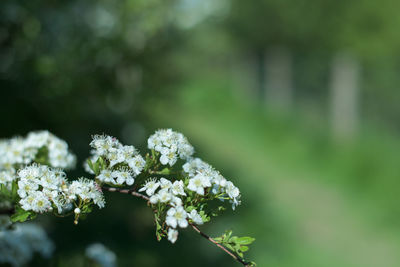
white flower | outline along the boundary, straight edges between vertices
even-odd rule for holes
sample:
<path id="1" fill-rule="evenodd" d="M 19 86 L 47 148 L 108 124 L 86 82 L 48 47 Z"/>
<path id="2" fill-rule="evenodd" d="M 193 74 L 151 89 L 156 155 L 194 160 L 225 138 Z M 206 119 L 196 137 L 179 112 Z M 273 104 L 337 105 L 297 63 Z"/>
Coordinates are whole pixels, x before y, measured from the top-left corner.
<path id="1" fill-rule="evenodd" d="M 66 186 L 65 173 L 60 170 L 55 170 L 43 165 L 35 165 L 28 166 L 22 169 L 18 173 L 18 188 L 17 193 L 21 199 L 20 202 L 22 208 L 26 210 L 32 210 L 40 213 L 53 210 L 53 204 L 60 212 L 64 207 L 70 203 L 68 196 L 64 193 L 62 188 Z"/>
<path id="2" fill-rule="evenodd" d="M 0 231 L 0 265 L 13 266 L 30 266 L 29 262 L 37 252 L 46 258 L 50 258 L 54 249 L 54 245 L 48 237 L 43 229 L 36 225 L 31 223 L 25 223 L 21 224 L 15 224 L 13 228 Z"/>
<path id="3" fill-rule="evenodd" d="M 178 231 L 174 229 L 170 228 L 169 227 L 168 234 L 168 239 L 171 243 L 175 243 L 178 237 Z"/>
<path id="4" fill-rule="evenodd" d="M 119 157 L 123 159 L 123 161 L 126 161 L 131 158 L 137 155 L 138 155 L 138 153 L 134 146 L 130 146 L 126 145 L 124 146 L 122 146 L 118 151 L 119 155 L 120 153 Z"/>
<path id="5" fill-rule="evenodd" d="M 168 150 L 165 154 L 161 154 L 160 161 L 163 165 L 165 165 L 170 164 L 168 165 L 172 166 L 176 163 L 177 159 L 177 155 L 176 155 L 175 151 Z"/>
<path id="6" fill-rule="evenodd" d="M 146 183 L 140 190 L 139 188 L 139 192 L 146 191 L 146 193 L 148 196 L 152 196 L 160 185 L 160 184 L 158 181 L 157 183 L 155 178 L 150 178 Z"/>
<path id="7" fill-rule="evenodd" d="M 112 167 L 117 164 L 124 162 L 124 160 L 123 153 L 122 155 L 119 151 L 119 149 L 114 148 L 110 148 L 108 152 L 105 154 L 110 163 L 110 167 Z"/>
<path id="8" fill-rule="evenodd" d="M 49 200 L 42 192 L 38 191 L 37 190 L 34 194 L 35 199 L 33 201 L 31 205 L 32 208 L 31 209 L 36 212 L 42 213 L 49 210 L 51 208 L 51 204 Z"/>
<path id="9" fill-rule="evenodd" d="M 177 195 L 181 195 L 186 196 L 186 193 L 184 191 L 184 186 L 183 181 L 179 180 L 180 181 L 175 181 L 172 185 L 170 189 L 172 193 L 172 194 Z"/>
<path id="10" fill-rule="evenodd" d="M 107 171 L 114 172 L 114 177 L 116 180 L 107 177 L 107 179 L 101 178 L 101 180 L 109 183 L 121 185 L 125 183 L 131 186 L 134 182 L 134 178 L 141 173 L 147 163 L 144 159 L 133 146 L 122 145 L 116 138 L 104 135 L 98 136 L 96 134 L 90 144 L 94 149 L 90 158 L 91 162 L 96 162 L 101 157 L 105 159 L 106 165 L 105 167 Z M 118 176 L 116 172 L 129 167 L 129 177 L 127 177 L 127 173 L 122 173 Z M 86 163 L 84 166 L 88 172 L 93 174 L 93 172 Z"/>
<path id="11" fill-rule="evenodd" d="M 234 199 L 238 197 L 240 193 L 239 189 L 235 186 L 234 185 L 232 182 L 228 181 L 227 183 L 226 181 L 226 185 L 225 190 L 228 195 L 231 199 Z"/>
<path id="12" fill-rule="evenodd" d="M 80 214 L 81 212 L 80 208 L 75 208 L 74 211 L 75 214 Z"/>
<path id="13" fill-rule="evenodd" d="M 187 214 L 183 207 L 179 206 L 175 208 L 174 207 L 169 209 L 167 213 L 166 222 L 166 224 L 174 228 L 176 228 L 178 224 L 180 226 L 178 227 L 185 228 L 188 226 L 188 223 L 186 219 L 187 218 Z"/>
<path id="14" fill-rule="evenodd" d="M 189 183 L 187 187 L 190 190 L 195 192 L 200 195 L 204 195 L 204 188 L 212 186 L 211 185 L 209 178 L 201 174 L 197 174 L 197 175 L 189 180 Z"/>
<path id="15" fill-rule="evenodd" d="M 160 159 L 161 164 L 173 166 L 176 162 L 178 158 L 184 159 L 185 160 L 189 159 L 194 152 L 193 148 L 184 136 L 180 133 L 175 132 L 170 129 L 163 129 L 156 131 L 153 135 L 148 138 L 148 148 L 156 151 L 161 154 Z"/>
<path id="16" fill-rule="evenodd" d="M 196 175 L 199 170 L 204 170 L 210 168 L 211 168 L 211 166 L 200 159 L 199 158 L 195 158 L 186 162 L 183 166 L 183 170 L 190 175 L 188 176 L 191 177 L 192 177 Z"/>
<path id="17" fill-rule="evenodd" d="M 160 179 L 160 188 L 163 189 L 169 189 L 172 185 L 171 181 L 169 181 L 169 180 L 162 177 Z"/>
<path id="18" fill-rule="evenodd" d="M 151 196 L 149 200 L 151 204 L 157 204 L 159 201 L 159 195 L 157 194 L 155 194 Z"/>
<path id="19" fill-rule="evenodd" d="M 202 225 L 203 223 L 202 217 L 198 214 L 197 210 L 193 209 L 188 215 L 189 218 L 193 220 L 194 223 L 198 225 Z"/>
<path id="20" fill-rule="evenodd" d="M 229 197 L 232 204 L 232 209 L 235 210 L 236 206 L 240 205 L 241 203 L 239 199 L 240 199 L 240 193 L 239 189 L 231 182 L 229 181 L 226 182 L 225 191 L 226 193 Z"/>
<path id="21" fill-rule="evenodd" d="M 97 135 L 93 136 L 93 139 L 90 145 L 90 146 L 94 148 L 96 151 L 98 155 L 104 155 L 108 153 L 112 148 L 118 148 L 120 145 L 119 141 L 117 139 L 110 136 L 104 135 Z"/>
<path id="22" fill-rule="evenodd" d="M 172 196 L 172 198 L 170 202 L 170 205 L 174 207 L 181 206 L 183 205 L 183 203 L 181 199 L 181 198 L 174 196 Z"/>
<path id="23" fill-rule="evenodd" d="M 115 182 L 113 178 L 113 174 L 111 170 L 107 169 L 105 169 L 100 172 L 100 174 L 96 177 L 101 181 L 107 183 L 114 183 L 115 185 Z"/>
<path id="24" fill-rule="evenodd" d="M 16 178 L 14 171 L 15 170 L 11 170 L 13 169 L 5 171 L 0 171 L 0 184 L 2 184 L 6 186 L 7 187 L 11 186 L 11 184 Z"/>
<path id="25" fill-rule="evenodd" d="M 18 188 L 19 188 L 17 192 L 18 194 L 21 198 L 25 198 L 29 193 L 38 189 L 38 184 L 33 182 L 24 180 L 20 180 L 19 182 L 18 180 Z"/>
<path id="26" fill-rule="evenodd" d="M 158 197 L 160 202 L 165 203 L 170 201 L 172 197 L 171 193 L 167 190 L 169 189 L 163 189 L 158 192 Z"/>
<path id="27" fill-rule="evenodd" d="M 94 243 L 87 247 L 85 253 L 86 257 L 96 262 L 99 266 L 104 267 L 114 267 L 117 265 L 116 262 L 116 257 L 115 253 L 110 250 L 100 243 Z"/>
<path id="28" fill-rule="evenodd" d="M 131 158 L 126 159 L 126 162 L 132 170 L 135 175 L 136 176 L 140 174 L 145 166 L 146 162 L 145 161 L 141 155 L 137 155 Z"/>
<path id="29" fill-rule="evenodd" d="M 112 176 L 116 179 L 116 184 L 121 185 L 125 183 L 130 186 L 131 185 L 134 183 L 134 179 L 130 170 L 125 168 L 118 170 L 112 172 Z"/>
<path id="30" fill-rule="evenodd" d="M 103 194 L 100 190 L 99 186 L 92 180 L 90 180 L 86 178 L 81 178 L 77 181 L 73 181 L 70 185 L 68 189 L 69 190 L 69 194 L 76 195 L 83 200 L 92 200 L 94 204 L 96 204 L 99 208 L 103 208 L 105 206 L 105 202 Z"/>

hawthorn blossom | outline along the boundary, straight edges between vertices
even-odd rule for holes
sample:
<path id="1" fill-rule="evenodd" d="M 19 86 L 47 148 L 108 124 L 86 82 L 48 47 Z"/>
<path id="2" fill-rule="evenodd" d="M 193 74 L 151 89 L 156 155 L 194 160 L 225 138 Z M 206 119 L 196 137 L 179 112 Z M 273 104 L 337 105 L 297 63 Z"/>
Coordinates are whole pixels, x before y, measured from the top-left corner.
<path id="1" fill-rule="evenodd" d="M 143 158 L 133 146 L 123 145 L 116 138 L 106 135 L 95 135 L 90 145 L 95 149 L 91 151 L 92 155 L 89 159 L 92 163 L 96 163 L 98 159 L 102 158 L 102 159 L 105 164 L 104 169 L 102 169 L 99 176 L 97 177 L 101 182 L 108 183 L 115 185 L 123 185 L 125 184 L 129 186 L 134 183 L 134 178 L 140 174 L 144 168 L 146 163 Z M 94 174 L 93 169 L 92 171 L 87 163 L 84 166 L 89 173 Z"/>
<path id="2" fill-rule="evenodd" d="M 183 181 L 179 180 L 180 181 L 175 181 L 172 185 L 170 189 L 172 194 L 175 195 L 179 195 L 186 196 L 186 193 L 184 191 L 184 186 Z"/>
<path id="3" fill-rule="evenodd" d="M 189 213 L 188 212 L 188 216 L 195 224 L 200 225 L 204 224 L 203 223 L 202 217 L 200 215 L 197 211 L 198 210 L 194 209 Z"/>
<path id="4" fill-rule="evenodd" d="M 20 200 L 21 207 L 26 210 L 30 210 L 41 213 L 51 211 L 53 204 L 57 207 L 59 211 L 70 202 L 65 192 L 63 192 L 62 187 L 66 185 L 65 173 L 60 170 L 52 169 L 46 166 L 33 164 L 22 169 L 18 173 L 18 188 L 17 193 L 21 199 Z"/>
<path id="5" fill-rule="evenodd" d="M 150 178 L 143 187 L 139 189 L 139 192 L 146 191 L 146 193 L 148 196 L 152 196 L 160 185 L 160 183 L 155 180 L 157 179 L 153 178 Z"/>
<path id="6" fill-rule="evenodd" d="M 97 205 L 99 208 L 103 208 L 105 206 L 105 202 L 103 194 L 100 189 L 98 185 L 92 180 L 90 180 L 86 178 L 81 178 L 78 180 L 76 180 L 71 183 L 68 189 L 69 193 L 69 194 L 78 196 L 81 199 L 85 201 L 93 201 L 93 203 Z"/>
<path id="7" fill-rule="evenodd" d="M 186 160 L 190 158 L 194 152 L 194 148 L 190 144 L 184 136 L 180 133 L 175 132 L 170 129 L 163 129 L 156 131 L 153 135 L 148 138 L 148 148 L 156 151 L 160 153 L 160 160 L 161 164 L 173 166 L 177 162 L 178 158 Z"/>
<path id="8" fill-rule="evenodd" d="M 188 223 L 186 219 L 187 218 L 187 214 L 183 207 L 179 206 L 177 207 L 173 207 L 168 210 L 166 220 L 166 224 L 174 228 L 175 228 L 178 226 L 182 228 L 186 228 L 188 225 Z"/>
<path id="9" fill-rule="evenodd" d="M 15 266 L 28 266 L 29 261 L 31 261 L 35 253 L 39 253 L 43 257 L 50 258 L 54 250 L 54 245 L 42 228 L 32 223 L 26 223 L 22 224 L 17 224 L 11 229 L 3 229 L 0 233 L 0 265 Z"/>
<path id="10" fill-rule="evenodd" d="M 211 186 L 211 184 L 209 178 L 201 174 L 197 174 L 196 176 L 189 180 L 189 183 L 187 187 L 190 190 L 195 192 L 200 195 L 204 195 L 205 193 L 204 189 Z"/>
<path id="11" fill-rule="evenodd" d="M 174 229 L 170 228 L 169 227 L 168 234 L 168 240 L 172 243 L 174 244 L 177 240 L 178 236 L 178 231 Z"/>
<path id="12" fill-rule="evenodd" d="M 94 261 L 102 267 L 112 267 L 116 266 L 116 257 L 115 253 L 110 250 L 102 244 L 100 243 L 96 243 L 89 245 L 86 249 L 85 254 L 88 258 Z"/>

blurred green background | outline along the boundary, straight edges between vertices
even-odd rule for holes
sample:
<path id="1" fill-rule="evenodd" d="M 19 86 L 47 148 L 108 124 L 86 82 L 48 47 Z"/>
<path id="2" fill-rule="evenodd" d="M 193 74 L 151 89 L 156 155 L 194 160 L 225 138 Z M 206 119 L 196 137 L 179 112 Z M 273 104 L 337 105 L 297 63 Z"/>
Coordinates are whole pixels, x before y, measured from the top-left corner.
<path id="1" fill-rule="evenodd" d="M 400 266 L 400 163 L 400 34 L 399 2 L 394 0 L 371 1 L 367 0 L 294 0 L 123 0 L 119 1 L 65 0 L 1 0 L 0 7 L 0 104 L 1 138 L 24 134 L 32 130 L 47 129 L 67 141 L 81 162 L 88 156 L 90 135 L 105 132 L 144 151 L 147 137 L 157 128 L 170 127 L 185 134 L 197 150 L 197 155 L 212 164 L 242 189 L 242 203 L 235 213 L 229 211 L 201 229 L 213 236 L 232 228 L 237 235 L 249 235 L 257 238 L 247 256 L 262 266 L 328 266 Z M 61 219 L 42 216 L 38 218 L 56 244 L 57 250 L 51 263 L 38 259 L 31 266 L 81 266 L 85 246 L 100 241 L 117 253 L 119 266 L 238 266 L 236 262 L 190 230 L 183 231 L 176 245 L 156 241 L 151 211 L 139 200 L 130 197 L 107 194 L 106 208 L 93 214 L 75 227 L 71 218 Z M 85 175 L 80 163 L 70 176 Z"/>

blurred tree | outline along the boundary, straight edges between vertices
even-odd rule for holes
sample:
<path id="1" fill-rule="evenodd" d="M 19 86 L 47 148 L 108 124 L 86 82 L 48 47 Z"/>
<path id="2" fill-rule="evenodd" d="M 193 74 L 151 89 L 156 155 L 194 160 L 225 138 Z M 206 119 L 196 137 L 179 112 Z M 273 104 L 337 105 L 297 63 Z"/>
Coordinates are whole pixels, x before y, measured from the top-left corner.
<path id="1" fill-rule="evenodd" d="M 340 58 L 346 53 L 356 61 L 360 60 L 363 67 L 372 67 L 384 58 L 392 64 L 398 61 L 400 38 L 397 32 L 400 25 L 400 20 L 395 11 L 399 5 L 399 1 L 387 0 L 377 2 L 365 0 L 359 1 L 330 1 L 312 0 L 290 1 L 270 0 L 248 1 L 232 0 L 230 13 L 227 24 L 230 31 L 244 50 L 249 51 L 258 59 L 259 72 L 259 90 L 261 95 L 266 90 L 287 90 L 291 88 L 290 84 L 294 84 L 297 93 L 282 94 L 287 96 L 293 94 L 297 96 L 307 95 L 320 96 L 324 99 L 328 88 L 328 81 L 339 75 L 332 74 L 336 68 L 328 66 L 333 62 L 338 62 L 335 56 L 338 52 Z M 370 83 L 375 83 L 380 74 L 362 77 L 360 84 L 361 88 Z M 266 95 L 273 103 L 283 101 L 281 95 L 273 92 Z M 277 61 L 277 56 L 283 53 L 276 53 L 275 46 L 291 52 Z M 385 102 L 391 102 L 390 98 L 384 100 L 376 88 L 368 91 L 368 95 L 375 95 Z M 284 79 L 276 79 L 277 74 L 268 71 L 273 63 L 276 70 L 280 69 L 278 76 L 287 77 Z M 395 96 L 399 94 L 396 86 L 391 91 Z M 357 80 L 358 72 L 352 71 L 355 76 L 351 80 Z M 294 60 L 287 60 L 289 54 L 294 56 Z M 389 84 L 396 84 L 398 79 L 393 79 Z M 278 80 L 286 80 L 287 85 Z M 281 84 L 276 85 L 275 79 Z M 349 105 L 356 105 L 355 101 Z M 395 106 L 393 110 L 399 111 Z M 331 72 L 333 77 L 328 77 Z"/>
<path id="2" fill-rule="evenodd" d="M 165 68 L 168 52 L 179 37 L 170 12 L 173 1 L 76 1 L 2 1 L 0 13 L 0 83 L 2 99 L 7 99 L 1 107 L 2 113 L 7 112 L 14 115 L 3 117 L 3 125 L 7 125 L 2 134 L 7 135 L 22 133 L 37 127 L 46 128 L 58 133 L 62 132 L 64 137 L 74 135 L 75 129 L 85 129 L 85 134 L 106 129 L 123 129 L 128 118 L 132 121 L 143 120 L 144 114 L 141 103 L 151 95 L 162 93 L 162 88 L 175 79 L 172 68 Z M 111 134 L 122 134 L 113 131 Z"/>

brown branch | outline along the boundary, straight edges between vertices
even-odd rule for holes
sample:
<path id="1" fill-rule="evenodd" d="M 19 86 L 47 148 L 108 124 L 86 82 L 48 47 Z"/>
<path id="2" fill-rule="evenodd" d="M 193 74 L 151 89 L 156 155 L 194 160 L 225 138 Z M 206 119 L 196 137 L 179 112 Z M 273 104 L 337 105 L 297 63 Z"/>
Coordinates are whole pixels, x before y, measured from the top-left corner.
<path id="1" fill-rule="evenodd" d="M 201 231 L 197 226 L 191 223 L 189 223 L 193 229 L 203 237 L 217 246 L 225 252 L 243 265 L 246 266 L 251 266 L 250 263 L 245 261 L 241 258 L 237 256 L 230 251 L 226 248 L 210 237 L 206 234 Z"/>
<path id="2" fill-rule="evenodd" d="M 197 226 L 191 223 L 189 223 L 193 229 L 203 237 L 221 249 L 237 261 L 243 265 L 247 267 L 251 266 L 251 264 L 243 259 L 237 256 L 213 239 L 206 234 L 201 231 Z M 137 192 L 132 189 L 124 189 L 109 187 L 102 187 L 102 189 L 111 192 L 117 192 L 125 194 L 129 194 L 133 196 L 138 197 L 147 201 L 149 201 L 149 197 L 147 197 L 147 196 Z"/>
<path id="3" fill-rule="evenodd" d="M 129 194 L 136 197 L 143 199 L 147 201 L 149 201 L 149 197 L 140 193 L 139 193 L 132 189 L 124 189 L 109 187 L 102 187 L 102 189 L 111 192 L 117 192 L 125 194 Z"/>

